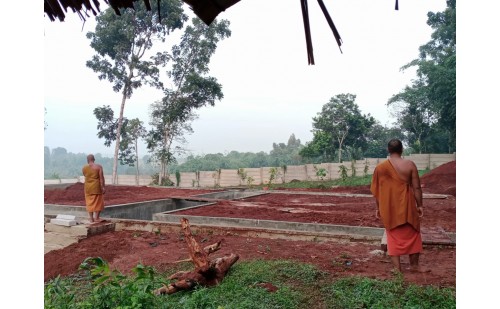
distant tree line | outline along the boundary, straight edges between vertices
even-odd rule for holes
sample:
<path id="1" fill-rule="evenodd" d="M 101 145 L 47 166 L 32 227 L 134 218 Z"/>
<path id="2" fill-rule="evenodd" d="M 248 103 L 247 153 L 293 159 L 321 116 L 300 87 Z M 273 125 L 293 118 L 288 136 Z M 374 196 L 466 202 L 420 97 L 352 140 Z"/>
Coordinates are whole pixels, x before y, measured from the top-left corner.
<path id="1" fill-rule="evenodd" d="M 68 179 L 75 178 L 82 175 L 82 168 L 87 162 L 86 158 L 88 154 L 82 153 L 74 153 L 68 152 L 64 147 L 57 147 L 51 150 L 48 146 L 44 146 L 44 179 Z M 95 153 L 96 162 L 102 165 L 106 175 L 111 174 L 113 163 L 113 158 L 105 157 L 99 153 Z M 141 174 L 154 174 L 154 167 L 149 162 L 149 156 L 144 156 L 141 160 Z M 126 175 L 135 175 L 137 169 L 133 166 L 125 165 L 119 165 L 119 174 Z"/>

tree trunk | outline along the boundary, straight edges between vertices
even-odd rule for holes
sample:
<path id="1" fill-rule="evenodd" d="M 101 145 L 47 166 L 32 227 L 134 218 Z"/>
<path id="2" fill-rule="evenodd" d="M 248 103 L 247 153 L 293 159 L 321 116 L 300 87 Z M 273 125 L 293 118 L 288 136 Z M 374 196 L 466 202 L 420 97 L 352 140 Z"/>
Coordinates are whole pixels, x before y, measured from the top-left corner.
<path id="1" fill-rule="evenodd" d="M 118 125 L 116 135 L 116 142 L 115 147 L 113 164 L 112 179 L 112 184 L 116 185 L 118 182 L 117 175 L 118 157 L 120 142 L 121 134 L 121 130 L 123 122 L 123 118 L 124 110 L 126 99 L 126 86 L 123 91 L 122 102 L 121 102 L 119 118 L 118 119 Z"/>
<path id="2" fill-rule="evenodd" d="M 139 139 L 135 139 L 135 143 L 136 157 L 136 184 L 138 187 L 139 183 L 139 162 L 138 149 L 138 145 L 137 140 Z"/>
<path id="3" fill-rule="evenodd" d="M 237 254 L 232 254 L 212 260 L 207 259 L 209 254 L 218 250 L 220 246 L 221 241 L 202 249 L 191 233 L 190 229 L 189 222 L 186 218 L 181 218 L 181 227 L 184 233 L 185 239 L 189 249 L 190 259 L 196 268 L 192 271 L 185 271 L 177 272 L 167 279 L 176 281 L 154 291 L 154 295 L 171 294 L 183 290 L 189 290 L 198 285 L 205 286 L 213 286 L 219 284 L 223 279 L 232 265 L 240 258 Z"/>

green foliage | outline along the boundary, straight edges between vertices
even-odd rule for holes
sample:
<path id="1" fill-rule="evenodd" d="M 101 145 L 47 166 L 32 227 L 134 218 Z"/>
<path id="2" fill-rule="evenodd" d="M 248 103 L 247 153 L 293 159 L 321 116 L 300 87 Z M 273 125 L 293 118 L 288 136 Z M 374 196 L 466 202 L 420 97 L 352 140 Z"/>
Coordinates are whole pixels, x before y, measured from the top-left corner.
<path id="1" fill-rule="evenodd" d="M 44 290 L 45 308 L 47 309 L 58 308 L 62 309 L 71 308 L 75 308 L 72 304 L 75 298 L 76 293 L 73 288 L 74 282 L 70 279 L 63 280 L 59 276 L 45 284 Z"/>
<path id="2" fill-rule="evenodd" d="M 87 67 L 97 73 L 99 80 L 108 80 L 112 85 L 112 90 L 122 94 L 119 117 L 116 122 L 115 134 L 110 140 L 115 140 L 117 144 L 115 149 L 113 167 L 113 183 L 116 182 L 119 152 L 119 148 L 129 149 L 121 144 L 121 135 L 125 124 L 123 118 L 126 100 L 132 97 L 134 90 L 146 85 L 159 89 L 163 89 L 163 84 L 160 80 L 160 67 L 167 65 L 168 58 L 151 55 L 147 52 L 160 42 L 165 42 L 165 37 L 172 31 L 182 28 L 184 22 L 187 18 L 183 11 L 182 2 L 174 0 L 164 0 L 160 6 L 155 2 L 151 3 L 151 11 L 147 10 L 144 2 L 137 2 L 133 8 L 122 10 L 119 17 L 111 7 L 96 17 L 97 24 L 94 32 L 88 32 L 87 37 L 90 41 L 90 46 L 97 52 L 86 63 Z M 128 161 L 128 153 L 120 159 Z M 161 13 L 162 19 L 158 18 Z"/>
<path id="3" fill-rule="evenodd" d="M 262 260 L 242 261 L 234 265 L 220 284 L 211 288 L 198 287 L 193 290 L 180 292 L 166 296 L 156 296 L 151 292 L 165 284 L 170 284 L 164 277 L 178 271 L 191 269 L 192 265 L 187 263 L 177 265 L 164 274 L 158 274 L 153 268 L 139 264 L 133 270 L 134 275 L 126 276 L 110 268 L 107 262 L 100 258 L 87 258 L 80 267 L 84 274 L 78 277 L 56 278 L 45 284 L 44 294 L 45 308 L 86 308 L 90 309 L 113 308 L 182 308 L 186 309 L 205 308 L 271 309 L 280 308 L 294 309 L 307 308 L 455 308 L 455 290 L 450 288 L 422 287 L 404 283 L 401 278 L 392 280 L 378 280 L 354 277 L 343 279 L 336 279 L 312 265 L 285 260 L 268 261 Z M 270 293 L 260 284 L 269 283 L 277 288 L 276 292 Z M 339 259 L 351 259 L 347 254 L 341 254 Z"/>
<path id="4" fill-rule="evenodd" d="M 86 158 L 87 154 L 83 153 L 76 153 L 67 152 L 65 148 L 59 147 L 55 148 L 51 151 L 48 147 L 44 147 L 44 179 L 51 179 L 54 175 L 58 175 L 62 179 L 73 179 L 78 176 L 82 176 L 82 167 L 87 163 Z M 113 165 L 113 158 L 104 157 L 99 153 L 94 153 L 97 162 L 103 166 L 105 176 L 111 173 Z M 154 169 L 149 161 L 148 156 L 145 156 L 139 160 L 141 168 L 141 173 L 148 174 L 154 173 Z M 118 165 L 118 171 L 120 175 L 132 175 L 136 174 L 136 169 L 125 165 Z"/>
<path id="5" fill-rule="evenodd" d="M 248 176 L 247 177 L 247 173 L 243 168 L 239 168 L 237 171 L 237 173 L 240 179 L 240 184 L 246 180 Z"/>
<path id="6" fill-rule="evenodd" d="M 364 177 L 368 176 L 369 167 L 369 163 L 367 159 L 365 159 L 365 162 L 363 170 L 363 176 L 366 176 Z"/>
<path id="7" fill-rule="evenodd" d="M 319 168 L 315 165 L 313 165 L 313 167 L 316 173 L 317 178 L 322 181 L 323 181 L 326 176 L 327 176 L 327 172 L 325 168 Z"/>
<path id="8" fill-rule="evenodd" d="M 98 257 L 96 258 L 88 258 L 84 260 L 80 266 L 80 269 L 85 270 L 92 281 L 93 293 L 87 300 L 86 305 L 90 308 L 154 308 L 159 302 L 152 292 L 162 281 L 157 277 L 153 268 L 148 266 L 138 265 L 132 269 L 136 277 L 128 277 L 115 270 L 110 270 L 109 263 Z"/>
<path id="9" fill-rule="evenodd" d="M 274 166 L 280 166 L 293 165 L 300 164 L 302 160 L 299 153 L 303 146 L 299 138 L 298 140 L 292 132 L 287 142 L 287 143 L 272 143 L 272 149 L 269 154 L 269 165 Z"/>
<path id="10" fill-rule="evenodd" d="M 279 177 L 280 173 L 280 169 L 277 167 L 272 167 L 269 169 L 269 173 L 268 186 L 271 187 L 274 181 Z"/>
<path id="11" fill-rule="evenodd" d="M 446 152 L 450 153 L 455 151 L 456 145 L 456 0 L 447 0 L 447 7 L 444 12 L 429 12 L 427 23 L 434 31 L 431 36 L 431 40 L 419 48 L 420 54 L 418 58 L 403 66 L 402 71 L 416 66 L 418 78 L 409 86 L 389 100 L 388 105 L 393 107 L 397 121 L 407 136 L 406 142 L 417 152 L 435 152 L 439 153 Z"/>
<path id="12" fill-rule="evenodd" d="M 333 283 L 323 288 L 324 294 L 329 296 L 326 299 L 328 308 L 415 308 L 456 308 L 456 297 L 454 289 L 446 288 L 436 288 L 431 286 L 423 287 L 409 284 L 405 284 L 401 278 L 392 280 L 381 281 L 377 280 L 359 277 L 352 277 L 350 278 L 340 279 Z"/>
<path id="13" fill-rule="evenodd" d="M 179 186 L 181 179 L 181 175 L 179 171 L 177 169 L 175 173 L 176 181 L 176 186 Z"/>
<path id="14" fill-rule="evenodd" d="M 329 102 L 323 105 L 321 112 L 318 112 L 317 116 L 313 118 L 313 131 L 315 138 L 312 143 L 305 145 L 308 150 L 304 150 L 300 153 L 305 156 L 313 156 L 323 154 L 325 158 L 333 159 L 335 155 L 335 150 L 332 146 L 336 143 L 338 152 L 338 162 L 342 162 L 342 150 L 346 145 L 354 149 L 360 148 L 364 151 L 367 147 L 367 142 L 365 138 L 371 127 L 375 123 L 375 119 L 370 115 L 362 115 L 357 104 L 355 103 L 356 95 L 347 93 L 348 94 L 339 94 L 331 98 Z"/>
<path id="15" fill-rule="evenodd" d="M 151 185 L 166 186 L 172 186 L 175 184 L 168 178 L 170 177 L 162 177 L 160 182 L 159 180 L 159 173 L 154 173 L 156 174 L 151 175 L 151 180 L 152 178 Z"/>
<path id="16" fill-rule="evenodd" d="M 355 167 L 356 162 L 355 160 L 351 160 L 351 177 L 356 177 L 356 165 Z"/>
<path id="17" fill-rule="evenodd" d="M 248 176 L 246 180 L 247 180 L 247 185 L 248 187 L 252 187 L 253 181 L 254 183 L 254 178 L 252 176 Z"/>
<path id="18" fill-rule="evenodd" d="M 342 165 L 340 165 L 339 168 L 339 173 L 341 177 L 342 182 L 345 182 L 348 177 L 348 170 L 349 170 L 346 166 Z"/>
<path id="19" fill-rule="evenodd" d="M 212 177 L 214 180 L 214 188 L 218 188 L 220 187 L 220 183 L 221 169 L 217 169 L 213 174 L 212 172 Z"/>
<path id="20" fill-rule="evenodd" d="M 335 148 L 332 139 L 331 135 L 327 132 L 320 130 L 314 130 L 313 133 L 313 140 L 306 143 L 305 147 L 300 150 L 299 154 L 303 157 L 313 161 L 314 162 L 320 162 L 318 161 L 329 162 L 327 161 L 333 162 L 336 160 L 335 155 Z"/>
<path id="21" fill-rule="evenodd" d="M 48 179 L 52 179 L 61 180 L 61 176 L 60 178 L 59 174 L 55 173 L 52 173 L 48 178 Z"/>
<path id="22" fill-rule="evenodd" d="M 122 117 L 122 121 L 118 159 L 121 165 L 136 166 L 138 159 L 138 140 L 145 137 L 146 131 L 143 125 L 143 122 L 137 118 L 130 120 L 125 117 Z M 108 147 L 117 139 L 117 132 L 119 124 L 119 119 L 114 117 L 114 113 L 110 106 L 104 106 L 95 108 L 93 112 L 98 121 L 97 127 L 98 131 L 97 136 L 104 139 L 104 145 Z"/>
<path id="23" fill-rule="evenodd" d="M 229 24 L 227 20 L 215 20 L 208 26 L 198 18 L 193 18 L 191 24 L 186 27 L 179 43 L 172 47 L 171 53 L 166 52 L 158 53 L 157 61 L 161 62 L 172 61 L 171 65 L 166 73 L 171 80 L 172 88 L 164 87 L 164 97 L 151 105 L 151 122 L 152 128 L 148 134 L 147 143 L 147 148 L 160 164 L 161 172 L 165 173 L 168 167 L 173 161 L 174 154 L 182 152 L 182 147 L 172 148 L 173 140 L 184 143 L 183 134 L 192 132 L 191 121 L 196 118 L 195 110 L 207 105 L 214 106 L 216 101 L 223 99 L 222 87 L 214 77 L 208 76 L 210 59 L 216 50 L 218 42 L 230 36 Z"/>

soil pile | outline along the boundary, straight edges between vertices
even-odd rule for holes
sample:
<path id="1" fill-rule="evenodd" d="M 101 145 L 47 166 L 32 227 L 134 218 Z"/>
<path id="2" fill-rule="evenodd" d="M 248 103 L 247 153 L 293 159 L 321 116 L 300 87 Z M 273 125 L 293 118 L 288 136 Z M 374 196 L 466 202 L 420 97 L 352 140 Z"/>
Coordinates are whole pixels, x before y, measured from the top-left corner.
<path id="1" fill-rule="evenodd" d="M 421 181 L 424 193 L 446 194 L 456 196 L 456 161 L 451 161 L 436 168 L 421 177 Z"/>

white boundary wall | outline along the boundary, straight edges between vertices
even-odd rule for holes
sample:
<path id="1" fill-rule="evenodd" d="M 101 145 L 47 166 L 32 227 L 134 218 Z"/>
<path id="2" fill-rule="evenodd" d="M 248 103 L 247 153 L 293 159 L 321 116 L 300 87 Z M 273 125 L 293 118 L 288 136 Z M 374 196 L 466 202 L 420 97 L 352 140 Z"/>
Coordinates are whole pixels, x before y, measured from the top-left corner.
<path id="1" fill-rule="evenodd" d="M 321 179 L 316 175 L 316 171 L 320 169 L 325 169 L 326 175 L 323 179 L 325 180 L 340 179 L 340 166 L 343 165 L 348 169 L 348 175 L 352 176 L 352 170 L 353 164 L 356 171 L 356 176 L 363 176 L 365 173 L 369 175 L 373 174 L 375 166 L 388 158 L 367 158 L 362 160 L 358 160 L 354 162 L 348 161 L 341 163 L 332 163 L 310 164 L 294 166 L 286 166 L 286 173 L 282 167 L 278 167 L 279 173 L 273 184 L 287 183 L 295 180 L 304 181 L 308 180 L 312 181 Z M 239 177 L 237 169 L 222 169 L 218 171 L 180 172 L 180 180 L 179 187 L 183 188 L 202 187 L 221 187 L 244 186 L 248 184 L 246 180 L 244 181 Z M 404 158 L 414 161 L 419 170 L 432 169 L 448 162 L 456 160 L 456 154 L 413 154 Z M 248 177 L 252 177 L 251 185 L 259 185 L 268 183 L 270 176 L 269 170 L 273 167 L 264 167 L 260 168 L 243 168 Z M 80 182 L 84 182 L 83 175 L 72 179 L 58 179 L 44 180 L 44 185 L 55 184 L 64 184 Z M 118 185 L 136 185 L 135 179 L 135 175 L 118 175 Z M 139 178 L 139 185 L 150 185 L 152 181 L 151 175 L 141 175 Z M 111 175 L 105 175 L 105 180 L 107 184 L 111 184 Z M 176 179 L 174 174 L 169 176 L 175 185 Z"/>

